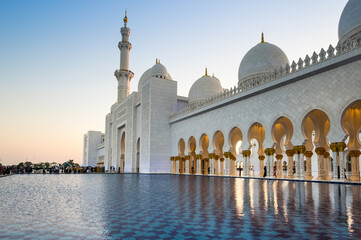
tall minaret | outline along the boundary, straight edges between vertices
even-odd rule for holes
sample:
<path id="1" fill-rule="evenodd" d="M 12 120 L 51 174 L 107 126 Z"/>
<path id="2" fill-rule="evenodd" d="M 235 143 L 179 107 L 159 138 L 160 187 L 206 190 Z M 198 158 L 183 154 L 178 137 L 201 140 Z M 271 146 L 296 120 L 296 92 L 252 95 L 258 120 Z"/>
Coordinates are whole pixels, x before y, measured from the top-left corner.
<path id="1" fill-rule="evenodd" d="M 118 99 L 117 97 L 118 102 L 120 102 L 127 98 L 129 95 L 130 82 L 134 75 L 129 69 L 129 51 L 131 50 L 132 46 L 130 42 L 127 40 L 129 40 L 130 30 L 127 26 L 128 19 L 127 16 L 127 11 L 125 11 L 125 16 L 123 20 L 124 22 L 124 27 L 121 28 L 122 41 L 118 43 L 118 47 L 119 47 L 121 53 L 120 56 L 120 69 L 115 71 L 115 75 L 117 79 L 118 83 Z"/>

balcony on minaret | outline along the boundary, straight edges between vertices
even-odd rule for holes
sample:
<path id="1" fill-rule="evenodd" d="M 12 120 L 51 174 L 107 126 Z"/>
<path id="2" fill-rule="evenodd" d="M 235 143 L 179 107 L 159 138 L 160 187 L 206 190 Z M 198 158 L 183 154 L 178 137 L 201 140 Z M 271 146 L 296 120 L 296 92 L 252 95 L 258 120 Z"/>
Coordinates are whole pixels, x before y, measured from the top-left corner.
<path id="1" fill-rule="evenodd" d="M 118 47 L 121 51 L 123 47 L 124 48 L 128 48 L 126 49 L 130 50 L 132 49 L 132 44 L 128 42 L 122 41 L 118 43 Z"/>
<path id="2" fill-rule="evenodd" d="M 117 78 L 118 79 L 123 76 L 127 76 L 125 77 L 131 76 L 131 79 L 134 75 L 134 73 L 132 71 L 124 69 L 117 69 L 114 73 L 114 74 Z"/>

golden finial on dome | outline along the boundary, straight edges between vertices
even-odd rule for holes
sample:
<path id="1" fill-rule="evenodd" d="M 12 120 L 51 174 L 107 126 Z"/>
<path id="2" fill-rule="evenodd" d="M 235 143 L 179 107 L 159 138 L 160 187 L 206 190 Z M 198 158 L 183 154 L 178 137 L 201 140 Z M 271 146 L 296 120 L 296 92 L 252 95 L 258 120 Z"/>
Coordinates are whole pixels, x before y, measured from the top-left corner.
<path id="1" fill-rule="evenodd" d="M 124 16 L 123 20 L 125 24 L 128 22 L 127 14 L 127 10 L 125 10 L 125 18 Z"/>
<path id="2" fill-rule="evenodd" d="M 264 33 L 262 31 L 261 39 L 261 43 L 262 43 L 266 42 L 264 40 Z"/>
<path id="3" fill-rule="evenodd" d="M 160 59 L 156 58 L 156 64 L 160 64 Z"/>
<path id="4" fill-rule="evenodd" d="M 205 75 L 203 76 L 208 76 L 207 71 L 207 66 L 205 69 Z"/>

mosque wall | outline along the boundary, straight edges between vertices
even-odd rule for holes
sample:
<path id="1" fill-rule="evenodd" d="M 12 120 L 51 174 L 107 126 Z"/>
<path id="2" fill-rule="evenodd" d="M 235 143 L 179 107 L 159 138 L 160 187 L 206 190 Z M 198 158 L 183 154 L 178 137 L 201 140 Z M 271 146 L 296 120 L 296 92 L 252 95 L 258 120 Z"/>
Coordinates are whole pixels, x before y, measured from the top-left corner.
<path id="1" fill-rule="evenodd" d="M 361 61 L 359 60 L 340 66 L 334 65 L 332 69 L 303 79 L 296 82 L 292 82 L 292 78 L 288 80 L 293 84 L 280 85 L 273 89 L 269 87 L 278 83 L 273 83 L 239 94 L 240 101 L 236 97 L 227 99 L 206 107 L 204 111 L 198 114 L 188 114 L 171 122 L 172 140 L 172 156 L 178 156 L 177 146 L 179 141 L 182 137 L 187 143 L 190 137 L 194 136 L 197 141 L 196 153 L 199 153 L 199 141 L 200 137 L 203 133 L 207 134 L 211 141 L 215 132 L 221 130 L 225 137 L 224 151 L 229 151 L 228 137 L 230 130 L 236 126 L 241 129 L 243 136 L 242 149 L 248 149 L 249 145 L 246 140 L 249 128 L 253 123 L 258 122 L 265 128 L 266 138 L 264 142 L 264 148 L 271 148 L 273 144 L 271 133 L 271 129 L 273 124 L 279 117 L 284 116 L 291 120 L 293 127 L 293 135 L 291 142 L 295 145 L 302 145 L 305 139 L 301 131 L 302 121 L 308 112 L 314 109 L 318 109 L 323 111 L 328 115 L 331 125 L 330 134 L 330 142 L 339 142 L 343 140 L 346 134 L 341 127 L 341 117 L 342 113 L 347 106 L 354 101 L 361 98 Z M 294 78 L 299 77 L 301 72 L 294 74 Z M 323 66 L 319 66 L 312 71 L 316 71 Z M 210 145 L 208 150 L 212 153 L 212 146 Z M 357 54 L 360 55 L 360 50 L 359 48 Z M 341 56 L 341 58 L 346 59 L 346 56 Z M 227 101 L 232 103 L 227 105 Z"/>
<path id="2" fill-rule="evenodd" d="M 98 151 L 98 147 L 101 143 L 103 134 L 99 131 L 88 131 L 88 133 L 84 135 L 84 159 L 83 164 L 86 166 L 97 166 L 99 153 Z"/>
<path id="3" fill-rule="evenodd" d="M 171 146 L 169 141 L 170 137 L 169 115 L 174 109 L 177 104 L 177 85 L 175 81 L 158 78 L 151 78 L 142 86 L 142 124 L 140 164 L 140 168 L 141 172 L 148 173 L 167 172 L 170 167 L 169 159 Z"/>
<path id="4" fill-rule="evenodd" d="M 149 147 L 150 139 L 150 105 L 150 94 L 151 96 L 150 82 L 148 81 L 142 85 L 141 90 L 141 135 L 140 147 L 141 151 L 140 156 L 140 172 L 149 172 L 150 160 L 150 145 Z"/>

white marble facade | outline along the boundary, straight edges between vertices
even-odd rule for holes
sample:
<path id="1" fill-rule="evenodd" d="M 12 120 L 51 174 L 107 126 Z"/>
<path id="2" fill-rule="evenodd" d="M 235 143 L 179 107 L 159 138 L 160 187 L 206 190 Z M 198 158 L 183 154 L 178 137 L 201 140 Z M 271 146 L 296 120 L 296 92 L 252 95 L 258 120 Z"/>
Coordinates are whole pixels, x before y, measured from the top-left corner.
<path id="1" fill-rule="evenodd" d="M 328 180 L 342 180 L 346 178 L 359 182 L 360 172 L 361 86 L 361 17 L 361 3 L 357 0 L 349 0 L 341 16 L 339 27 L 339 43 L 335 46 L 330 45 L 325 48 L 290 63 L 285 53 L 278 47 L 262 40 L 246 54 L 240 64 L 238 80 L 231 89 L 223 89 L 220 80 L 206 73 L 193 84 L 187 97 L 177 96 L 177 84 L 158 59 L 153 67 L 144 72 L 138 83 L 138 90 L 129 94 L 129 85 L 133 75 L 129 68 L 129 55 L 131 48 L 129 41 L 130 30 L 127 26 L 128 18 L 124 17 L 124 26 L 121 30 L 122 40 L 118 45 L 121 52 L 120 68 L 114 72 L 118 82 L 118 101 L 111 107 L 111 111 L 106 117 L 104 152 L 105 171 L 152 173 L 198 174 L 213 175 L 237 175 L 236 166 L 243 166 L 242 176 L 256 176 Z"/>

